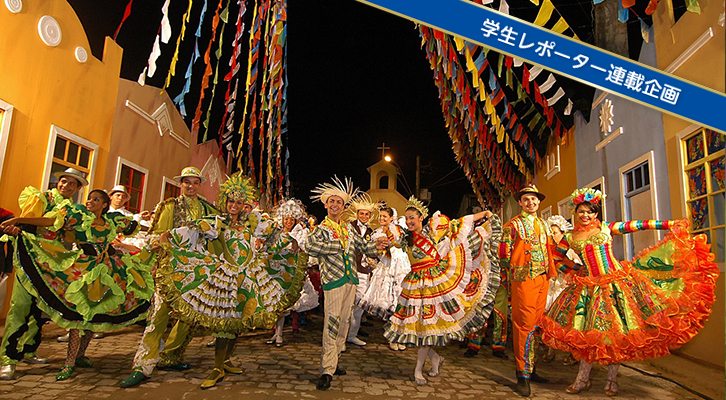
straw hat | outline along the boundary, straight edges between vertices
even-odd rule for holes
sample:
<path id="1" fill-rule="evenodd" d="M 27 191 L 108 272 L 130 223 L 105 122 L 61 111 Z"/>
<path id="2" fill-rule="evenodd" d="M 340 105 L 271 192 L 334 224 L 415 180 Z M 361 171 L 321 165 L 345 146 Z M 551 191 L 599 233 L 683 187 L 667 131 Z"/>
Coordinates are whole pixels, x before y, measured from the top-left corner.
<path id="1" fill-rule="evenodd" d="M 84 173 L 73 168 L 68 168 L 61 172 L 56 172 L 52 175 L 58 179 L 60 179 L 65 176 L 74 178 L 80 183 L 81 187 L 86 186 L 90 183 L 87 180 Z"/>

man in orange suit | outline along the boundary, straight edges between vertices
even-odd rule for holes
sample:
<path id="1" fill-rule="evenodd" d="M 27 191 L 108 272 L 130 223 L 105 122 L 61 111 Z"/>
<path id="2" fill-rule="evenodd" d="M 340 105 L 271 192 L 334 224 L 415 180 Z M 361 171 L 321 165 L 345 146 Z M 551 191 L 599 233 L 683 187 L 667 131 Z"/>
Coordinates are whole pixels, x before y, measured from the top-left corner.
<path id="1" fill-rule="evenodd" d="M 547 379 L 538 376 L 535 371 L 535 354 L 539 337 L 536 323 L 542 316 L 545 310 L 549 282 L 549 278 L 556 275 L 551 249 L 553 241 L 546 222 L 537 216 L 540 201 L 546 197 L 532 184 L 527 184 L 513 196 L 523 211 L 504 225 L 499 250 L 500 263 L 502 270 L 506 270 L 510 281 L 511 309 L 513 328 L 513 340 L 516 363 L 517 391 L 520 395 L 527 397 L 531 395 L 530 380 L 539 383 L 546 383 Z"/>

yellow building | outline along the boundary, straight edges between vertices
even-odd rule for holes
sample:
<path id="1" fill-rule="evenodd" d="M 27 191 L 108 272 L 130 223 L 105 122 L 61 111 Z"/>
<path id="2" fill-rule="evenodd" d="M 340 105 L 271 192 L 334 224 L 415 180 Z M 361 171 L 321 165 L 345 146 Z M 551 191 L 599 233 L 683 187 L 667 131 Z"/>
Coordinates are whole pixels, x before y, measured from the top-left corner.
<path id="1" fill-rule="evenodd" d="M 535 176 L 535 182 L 538 189 L 547 196 L 540 204 L 540 216 L 546 220 L 553 215 L 561 215 L 571 221 L 571 214 L 569 208 L 569 197 L 573 190 L 577 188 L 576 151 L 574 133 L 574 127 L 566 133 L 562 140 L 551 140 L 546 157 L 538 164 Z M 517 209 L 514 215 L 521 210 Z"/>
<path id="2" fill-rule="evenodd" d="M 119 78 L 123 50 L 107 36 L 101 61 L 90 54 L 90 46 L 83 27 L 71 6 L 65 0 L 49 0 L 40 2 L 6 2 L 0 6 L 0 206 L 19 214 L 17 199 L 24 186 L 34 186 L 43 190 L 56 186 L 52 173 L 73 167 L 86 173 L 90 184 L 76 196 L 75 201 L 82 202 L 90 190 L 96 188 L 109 189 L 118 184 L 126 186 L 133 197 L 127 207 L 134 211 L 153 209 L 161 199 L 178 195 L 180 188 L 173 179 L 183 167 L 192 164 L 201 169 L 211 157 L 210 165 L 217 165 L 217 171 L 226 171 L 225 163 L 217 159 L 219 148 L 214 140 L 199 146 L 166 92 Z M 200 193 L 209 200 L 216 200 L 218 182 L 201 186 Z"/>
<path id="3" fill-rule="evenodd" d="M 708 235 L 721 272 L 718 282 L 717 299 L 711 316 L 706 325 L 694 339 L 680 349 L 680 353 L 720 367 L 724 366 L 724 179 L 724 136 L 679 118 L 663 114 L 663 122 L 668 164 L 671 212 L 674 219 L 689 218 L 692 232 Z M 701 10 L 700 14 L 689 12 L 674 14 L 672 1 L 666 0 L 659 3 L 653 18 L 653 22 L 658 68 L 664 71 L 721 92 L 725 90 L 726 63 L 723 1 L 699 0 Z"/>
<path id="4" fill-rule="evenodd" d="M 371 177 L 370 184 L 370 188 L 367 192 L 374 202 L 378 202 L 385 201 L 388 206 L 397 210 L 399 216 L 403 215 L 407 201 L 397 190 L 397 179 L 398 175 L 397 168 L 391 163 L 382 160 L 368 168 Z"/>

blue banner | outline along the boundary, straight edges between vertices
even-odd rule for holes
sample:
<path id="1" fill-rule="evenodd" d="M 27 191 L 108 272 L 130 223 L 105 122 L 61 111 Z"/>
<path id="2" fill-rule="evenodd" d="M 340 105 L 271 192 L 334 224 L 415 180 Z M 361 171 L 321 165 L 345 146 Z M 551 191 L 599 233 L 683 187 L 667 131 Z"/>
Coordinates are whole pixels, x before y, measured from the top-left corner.
<path id="1" fill-rule="evenodd" d="M 724 94 L 606 51 L 466 0 L 357 0 L 369 5 L 482 45 L 606 91 L 718 131 L 726 132 L 726 118 L 722 115 L 726 109 L 726 98 Z"/>

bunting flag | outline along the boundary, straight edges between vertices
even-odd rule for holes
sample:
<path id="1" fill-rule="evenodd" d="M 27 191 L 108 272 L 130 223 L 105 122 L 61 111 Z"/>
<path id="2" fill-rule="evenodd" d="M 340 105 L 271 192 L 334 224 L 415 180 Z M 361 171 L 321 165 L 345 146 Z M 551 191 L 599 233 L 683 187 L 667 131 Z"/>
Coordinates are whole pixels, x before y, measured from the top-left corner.
<path id="1" fill-rule="evenodd" d="M 139 77 L 139 84 L 145 84 L 148 77 L 172 95 L 173 101 L 199 142 L 218 140 L 222 158 L 225 152 L 242 172 L 254 177 L 267 202 L 271 203 L 283 197 L 289 188 L 288 153 L 286 148 L 287 122 L 286 90 L 287 86 L 286 28 L 287 22 L 287 0 L 187 0 L 182 20 L 173 25 L 169 19 L 169 0 L 162 6 L 162 19 L 146 66 Z M 194 35 L 185 35 L 191 21 L 198 21 Z M 163 77 L 155 78 L 156 68 L 167 68 Z M 180 63 L 185 66 L 183 78 L 177 74 Z M 174 45 L 165 46 L 175 37 Z M 222 118 L 212 118 L 218 111 Z M 195 111 L 188 113 L 188 107 L 193 107 Z M 132 10 L 130 1 L 126 10 Z"/>
<path id="2" fill-rule="evenodd" d="M 478 197 L 490 204 L 499 205 L 504 197 L 532 179 L 536 165 L 544 160 L 549 140 L 561 140 L 574 123 L 572 113 L 574 105 L 560 81 L 564 79 L 540 68 L 425 26 L 420 26 L 420 34 L 438 90 L 444 117 L 455 155 Z M 536 16 L 530 22 L 574 38 L 578 37 L 550 0 L 542 0 L 538 5 Z M 484 1 L 472 0 L 504 12 L 510 9 L 505 0 Z"/>

